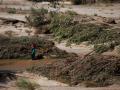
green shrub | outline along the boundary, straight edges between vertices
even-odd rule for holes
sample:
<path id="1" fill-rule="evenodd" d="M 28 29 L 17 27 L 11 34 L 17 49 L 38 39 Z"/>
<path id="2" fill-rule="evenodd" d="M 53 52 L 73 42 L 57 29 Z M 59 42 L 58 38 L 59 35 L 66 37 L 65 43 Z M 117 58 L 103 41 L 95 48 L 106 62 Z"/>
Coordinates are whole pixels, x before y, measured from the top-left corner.
<path id="1" fill-rule="evenodd" d="M 71 16 L 78 15 L 75 11 L 67 11 L 66 14 L 71 15 Z"/>
<path id="2" fill-rule="evenodd" d="M 40 15 L 44 15 L 48 13 L 48 10 L 43 8 L 39 9 L 31 8 L 31 14 L 34 15 L 38 16 L 38 15 L 42 16 Z"/>
<path id="3" fill-rule="evenodd" d="M 26 16 L 27 21 L 28 25 L 35 27 L 39 27 L 43 25 L 47 22 L 46 19 L 47 18 L 46 15 L 48 12 L 47 10 L 43 8 L 41 9 L 37 9 L 31 8 L 31 13 L 29 17 Z"/>
<path id="4" fill-rule="evenodd" d="M 48 33 L 49 31 L 48 30 L 48 26 L 47 26 L 50 21 L 50 19 L 48 15 L 46 14 L 48 14 L 48 10 L 43 8 L 41 9 L 36 9 L 32 8 L 31 11 L 30 17 L 29 15 L 28 17 L 26 16 L 28 26 L 35 27 L 36 29 L 35 34 L 44 33 Z"/>
<path id="5" fill-rule="evenodd" d="M 97 53 L 101 53 L 105 52 L 109 50 L 108 46 L 104 45 L 95 45 L 94 47 L 94 51 Z"/>
<path id="6" fill-rule="evenodd" d="M 7 12 L 13 14 L 15 14 L 17 12 L 15 8 L 9 8 Z"/>

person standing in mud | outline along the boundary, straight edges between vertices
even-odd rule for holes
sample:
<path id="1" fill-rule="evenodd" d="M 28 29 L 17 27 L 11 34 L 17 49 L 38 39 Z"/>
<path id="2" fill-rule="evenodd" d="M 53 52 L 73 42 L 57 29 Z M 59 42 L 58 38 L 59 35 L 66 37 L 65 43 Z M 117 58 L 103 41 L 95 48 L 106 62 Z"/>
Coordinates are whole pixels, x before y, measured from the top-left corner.
<path id="1" fill-rule="evenodd" d="M 36 56 L 36 45 L 34 44 L 31 45 L 32 49 L 32 55 L 31 53 L 32 60 L 35 60 L 36 59 L 35 54 Z"/>

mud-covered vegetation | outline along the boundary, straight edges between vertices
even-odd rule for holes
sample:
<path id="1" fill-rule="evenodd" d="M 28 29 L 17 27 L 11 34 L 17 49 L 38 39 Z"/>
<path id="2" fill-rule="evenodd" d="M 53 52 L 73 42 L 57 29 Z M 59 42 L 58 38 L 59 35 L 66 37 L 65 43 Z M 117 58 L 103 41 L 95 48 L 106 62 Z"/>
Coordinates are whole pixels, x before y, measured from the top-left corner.
<path id="1" fill-rule="evenodd" d="M 36 58 L 38 58 L 38 59 L 43 57 L 44 56 L 49 56 L 53 57 L 52 56 L 60 58 L 63 58 L 69 56 L 69 54 L 64 51 L 60 50 L 53 45 L 55 44 L 50 41 L 45 40 L 39 37 L 29 37 L 25 36 L 19 37 L 8 37 L 1 35 L 0 36 L 0 59 L 30 59 L 31 57 L 31 45 L 32 43 L 36 44 L 37 51 Z"/>
<path id="2" fill-rule="evenodd" d="M 79 57 L 75 57 L 69 58 L 62 60 L 57 61 L 51 64 L 44 65 L 38 66 L 33 66 L 33 67 L 29 69 L 29 71 L 42 75 L 43 75 L 51 79 L 59 80 L 70 84 L 71 85 L 84 85 L 88 87 L 96 87 L 100 86 L 101 87 L 110 85 L 115 84 L 119 84 L 120 76 L 120 62 L 119 58 L 103 56 L 92 55 L 94 56 L 89 56 L 83 59 L 82 59 Z"/>
<path id="3" fill-rule="evenodd" d="M 47 10 L 43 9 L 36 9 L 38 10 L 33 9 L 31 14 L 28 18 L 27 16 L 28 25 L 29 24 L 32 26 L 37 28 L 37 32 L 38 31 L 41 33 L 52 33 L 57 41 L 60 42 L 64 40 L 68 41 L 67 42 L 67 45 L 70 45 L 74 43 L 77 44 L 79 44 L 83 42 L 88 42 L 88 44 L 92 44 L 95 45 L 95 49 L 102 49 L 100 50 L 95 50 L 96 52 L 101 53 L 109 50 L 113 50 L 114 48 L 120 44 L 120 36 L 119 32 L 117 32 L 119 29 L 116 31 L 117 30 L 112 30 L 113 27 L 108 25 L 106 25 L 102 23 L 89 23 L 95 20 L 93 19 L 88 16 L 84 17 L 86 16 L 79 15 L 71 11 L 69 11 L 65 13 L 48 12 Z M 98 45 L 104 46 L 102 47 L 104 48 L 97 48 L 99 47 Z"/>

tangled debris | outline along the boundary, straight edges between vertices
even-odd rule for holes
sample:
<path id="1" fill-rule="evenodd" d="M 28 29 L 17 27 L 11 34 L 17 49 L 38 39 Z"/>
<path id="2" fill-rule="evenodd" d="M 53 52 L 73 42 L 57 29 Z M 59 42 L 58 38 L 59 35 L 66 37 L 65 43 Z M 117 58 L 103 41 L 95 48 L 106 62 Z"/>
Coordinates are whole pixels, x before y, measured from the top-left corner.
<path id="1" fill-rule="evenodd" d="M 17 78 L 15 74 L 16 73 L 11 71 L 5 70 L 0 70 L 0 83 L 4 83 L 9 81 L 12 80 L 16 79 Z"/>
<path id="2" fill-rule="evenodd" d="M 63 82 L 69 83 L 69 84 L 74 86 L 75 85 L 79 85 L 83 84 L 88 87 L 96 87 L 100 86 L 101 87 L 110 85 L 114 84 L 120 80 L 120 59 L 115 57 L 101 56 L 97 56 L 91 55 L 93 56 L 89 56 L 83 59 L 79 57 L 71 57 L 63 60 L 59 60 L 51 64 L 49 64 L 41 66 L 34 66 L 29 69 L 29 71 L 42 75 L 43 75 L 51 79 L 59 80 Z"/>

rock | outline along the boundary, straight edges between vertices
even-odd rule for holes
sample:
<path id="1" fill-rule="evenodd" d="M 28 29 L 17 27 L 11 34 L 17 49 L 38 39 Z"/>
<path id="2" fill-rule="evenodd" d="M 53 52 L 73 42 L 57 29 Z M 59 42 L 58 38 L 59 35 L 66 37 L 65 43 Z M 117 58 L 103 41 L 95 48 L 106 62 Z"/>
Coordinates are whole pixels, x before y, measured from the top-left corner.
<path id="1" fill-rule="evenodd" d="M 118 54 L 120 54 L 120 45 L 115 47 L 115 52 Z"/>
<path id="2" fill-rule="evenodd" d="M 110 18 L 106 20 L 106 23 L 113 24 L 117 24 L 115 20 L 116 19 Z"/>
<path id="3" fill-rule="evenodd" d="M 20 22 L 18 22 L 17 24 L 16 22 L 16 27 L 20 27 L 19 28 L 24 26 L 24 23 Z"/>

